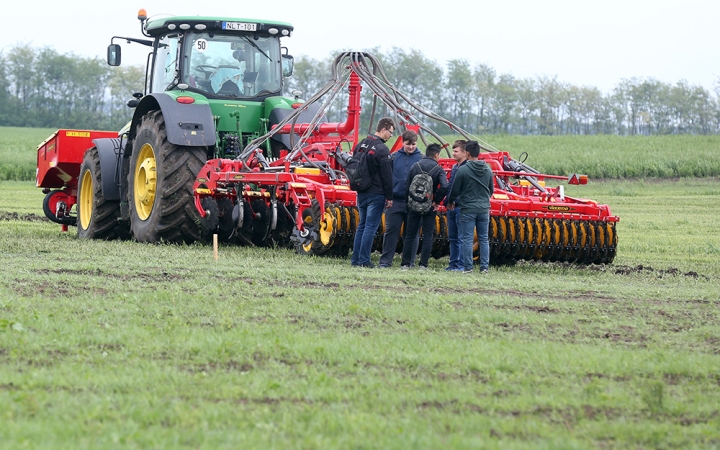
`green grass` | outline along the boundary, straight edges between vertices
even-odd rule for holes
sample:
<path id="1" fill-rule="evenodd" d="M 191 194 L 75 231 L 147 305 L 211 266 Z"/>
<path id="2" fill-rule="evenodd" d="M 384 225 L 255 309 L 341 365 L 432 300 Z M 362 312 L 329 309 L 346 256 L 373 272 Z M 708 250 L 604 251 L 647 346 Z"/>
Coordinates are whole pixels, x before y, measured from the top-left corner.
<path id="1" fill-rule="evenodd" d="M 24 181 L 35 180 L 36 167 L 37 163 L 37 147 L 57 129 L 43 128 L 34 128 L 0 127 L 0 181 L 5 180 L 13 180 Z"/>
<path id="2" fill-rule="evenodd" d="M 543 173 L 563 175 L 574 173 L 586 174 L 593 178 L 659 178 L 682 177 L 720 177 L 720 159 L 717 154 L 720 147 L 720 136 L 698 136 L 688 135 L 666 136 L 629 136 L 599 135 L 597 136 L 486 136 L 482 138 L 498 149 L 509 152 L 513 158 L 519 158 L 522 152 L 528 152 L 527 164 Z"/>
<path id="3" fill-rule="evenodd" d="M 618 216 L 619 251 L 614 265 L 592 268 L 530 263 L 491 269 L 489 276 L 448 274 L 441 270 L 448 260 L 431 260 L 431 271 L 352 270 L 347 260 L 301 257 L 287 250 L 223 247 L 216 262 L 210 247 L 145 245 L 132 242 L 81 241 L 48 222 L 11 219 L 13 213 L 41 215 L 42 194 L 29 182 L 0 182 L 0 252 L 3 261 L 0 296 L 0 440 L 6 448 L 712 448 L 720 447 L 720 253 L 718 180 L 684 179 L 672 182 L 593 182 L 588 186 L 568 188 L 568 195 L 588 197 L 611 205 Z"/>
<path id="4" fill-rule="evenodd" d="M 509 152 L 513 158 L 519 158 L 523 152 L 528 152 L 527 164 L 543 173 L 554 175 L 585 174 L 593 178 L 609 178 L 613 179 L 632 178 L 720 177 L 720 159 L 717 155 L 720 148 L 720 136 L 612 136 L 492 136 L 481 137 L 497 149 Z M 55 129 L 41 129 L 0 127 L 0 180 L 15 180 L 26 181 L 35 179 L 36 157 L 37 146 L 53 133 Z M 456 137 L 445 137 L 452 143 Z"/>

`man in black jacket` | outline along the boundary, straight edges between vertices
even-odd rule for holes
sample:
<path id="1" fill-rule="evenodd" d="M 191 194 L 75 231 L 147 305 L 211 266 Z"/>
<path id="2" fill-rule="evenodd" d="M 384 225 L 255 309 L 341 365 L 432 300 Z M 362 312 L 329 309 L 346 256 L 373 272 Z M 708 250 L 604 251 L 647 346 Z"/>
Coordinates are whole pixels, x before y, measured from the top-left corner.
<path id="1" fill-rule="evenodd" d="M 404 238 L 401 265 L 401 269 L 413 268 L 419 244 L 419 231 L 422 226 L 422 233 L 423 245 L 421 251 L 419 265 L 421 269 L 427 269 L 429 259 L 431 254 L 436 224 L 436 207 L 444 199 L 448 186 L 447 175 L 438 162 L 441 148 L 438 144 L 432 143 L 426 148 L 425 155 L 421 160 L 414 164 L 409 173 L 406 182 L 406 197 L 410 196 L 410 187 L 415 176 L 424 173 L 429 174 L 432 179 L 433 195 L 432 204 L 427 212 L 421 213 L 409 208 Z"/>
<path id="2" fill-rule="evenodd" d="M 392 208 L 392 192 L 393 188 L 392 169 L 389 150 L 385 143 L 392 135 L 394 131 L 394 121 L 390 118 L 383 118 L 377 123 L 376 134 L 370 135 L 355 146 L 354 152 L 361 151 L 367 154 L 368 171 L 371 176 L 371 184 L 367 189 L 357 192 L 357 206 L 359 214 L 359 223 L 356 230 L 351 259 L 352 266 L 372 268 L 376 266 L 370 261 L 370 255 L 374 238 L 381 221 L 384 207 Z"/>

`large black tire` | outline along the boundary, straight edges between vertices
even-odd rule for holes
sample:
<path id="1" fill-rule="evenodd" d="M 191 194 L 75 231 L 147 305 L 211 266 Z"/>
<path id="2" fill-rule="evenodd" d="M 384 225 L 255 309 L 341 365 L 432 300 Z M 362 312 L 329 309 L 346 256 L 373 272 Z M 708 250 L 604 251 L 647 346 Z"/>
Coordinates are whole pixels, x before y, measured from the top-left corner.
<path id="1" fill-rule="evenodd" d="M 77 221 L 78 237 L 82 239 L 96 239 L 111 240 L 119 238 L 126 238 L 128 234 L 127 224 L 119 221 L 120 217 L 120 200 L 108 200 L 103 196 L 99 154 L 97 148 L 93 147 L 86 152 L 82 163 L 78 182 Z"/>
<path id="2" fill-rule="evenodd" d="M 142 119 L 137 131 L 130 160 L 128 179 L 128 199 L 132 234 L 137 241 L 146 242 L 191 243 L 201 238 L 200 216 L 194 204 L 193 182 L 206 161 L 207 153 L 205 147 L 193 147 L 177 146 L 168 142 L 164 118 L 161 111 L 149 111 Z"/>

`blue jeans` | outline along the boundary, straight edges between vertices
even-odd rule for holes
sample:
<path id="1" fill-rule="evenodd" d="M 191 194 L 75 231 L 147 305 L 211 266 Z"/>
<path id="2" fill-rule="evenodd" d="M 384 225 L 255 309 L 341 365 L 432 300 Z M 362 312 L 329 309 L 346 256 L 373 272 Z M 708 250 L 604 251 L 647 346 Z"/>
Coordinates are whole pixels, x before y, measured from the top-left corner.
<path id="1" fill-rule="evenodd" d="M 459 236 L 459 223 L 460 207 L 456 207 L 451 210 L 447 210 L 447 214 L 448 236 L 450 244 L 450 256 L 449 267 L 452 269 L 463 269 L 463 266 L 461 254 L 461 248 Z"/>
<path id="2" fill-rule="evenodd" d="M 385 204 L 385 197 L 380 194 L 357 193 L 357 202 L 359 214 L 359 223 L 354 237 L 353 252 L 351 258 L 351 265 L 361 265 L 371 263 L 370 255 L 375 235 L 380 224 Z"/>
<path id="3" fill-rule="evenodd" d="M 489 242 L 488 238 L 489 220 L 489 213 L 477 214 L 468 214 L 460 212 L 459 221 L 460 240 L 463 268 L 467 271 L 473 269 L 473 254 L 474 232 L 476 228 L 479 246 L 480 266 L 480 270 L 484 270 L 488 269 L 489 261 Z"/>

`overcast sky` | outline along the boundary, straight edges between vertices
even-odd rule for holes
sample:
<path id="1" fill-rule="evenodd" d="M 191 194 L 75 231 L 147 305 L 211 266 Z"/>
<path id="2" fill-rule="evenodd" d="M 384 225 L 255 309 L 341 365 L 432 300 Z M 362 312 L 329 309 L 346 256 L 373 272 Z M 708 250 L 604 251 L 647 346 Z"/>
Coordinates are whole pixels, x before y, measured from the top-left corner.
<path id="1" fill-rule="evenodd" d="M 20 1 L 6 2 L 3 6 L 3 24 L 0 28 L 0 52 L 19 44 L 54 48 L 57 52 L 104 58 L 111 36 L 140 37 L 137 11 L 144 7 L 150 16 L 162 14 L 223 16 L 284 21 L 295 25 L 293 37 L 283 39 L 291 54 L 323 59 L 343 49 L 360 50 L 378 47 L 384 52 L 396 47 L 408 50 L 415 49 L 444 66 L 448 59 L 463 58 L 473 63 L 485 63 L 500 73 L 509 73 L 518 78 L 547 76 L 579 86 L 595 86 L 607 93 L 624 78 L 652 78 L 672 84 L 682 80 L 711 89 L 720 76 L 720 0 L 543 0 L 445 0 L 422 2 L 364 0 L 356 3 L 331 0 L 284 0 L 224 1 L 151 0 L 143 2 L 100 2 L 96 0 L 69 0 L 35 7 Z M 144 64 L 145 46 L 123 44 L 123 63 Z"/>

